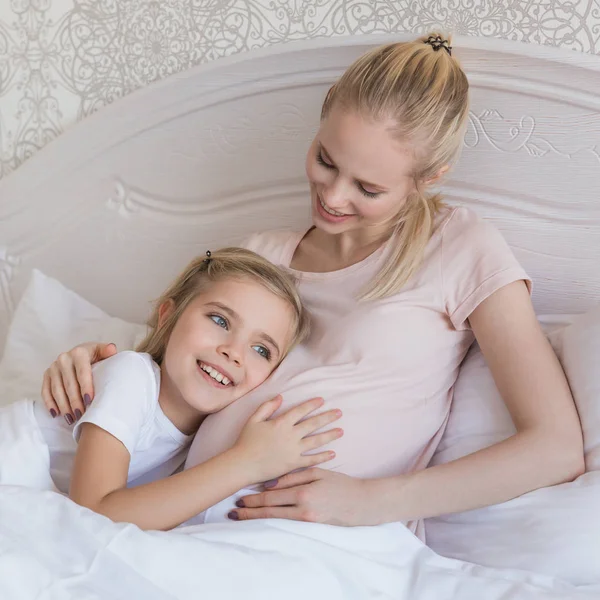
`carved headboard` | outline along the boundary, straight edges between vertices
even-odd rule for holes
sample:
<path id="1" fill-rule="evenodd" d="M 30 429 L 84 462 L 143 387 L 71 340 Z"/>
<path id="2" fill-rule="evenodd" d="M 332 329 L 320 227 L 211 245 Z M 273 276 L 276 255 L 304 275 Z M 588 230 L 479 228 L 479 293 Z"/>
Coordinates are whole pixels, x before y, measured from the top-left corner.
<path id="1" fill-rule="evenodd" d="M 305 226 L 309 218 L 304 165 L 305 153 L 318 122 L 321 103 L 327 88 L 351 61 L 373 46 L 403 37 L 367 36 L 350 38 L 329 38 L 280 46 L 215 61 L 133 93 L 83 121 L 43 149 L 0 184 L 0 344 L 4 338 L 11 315 L 34 267 L 56 278 L 114 316 L 142 321 L 149 303 L 192 256 L 218 246 L 238 242 L 249 232 L 272 228 Z M 499 226 L 534 281 L 534 302 L 539 313 L 579 313 L 600 300 L 600 58 L 574 52 L 496 40 L 458 37 L 453 45 L 472 83 L 472 109 L 462 160 L 443 187 L 448 202 L 468 205 Z"/>

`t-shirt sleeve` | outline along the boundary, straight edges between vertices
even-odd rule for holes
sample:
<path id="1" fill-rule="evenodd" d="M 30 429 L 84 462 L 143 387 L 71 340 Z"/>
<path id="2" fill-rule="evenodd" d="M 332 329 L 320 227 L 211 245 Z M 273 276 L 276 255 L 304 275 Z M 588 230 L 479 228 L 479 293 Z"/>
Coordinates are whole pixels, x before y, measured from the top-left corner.
<path id="1" fill-rule="evenodd" d="M 132 352 L 122 352 L 95 365 L 93 372 L 95 398 L 82 417 L 75 425 L 73 433 L 75 440 L 79 440 L 82 423 L 92 423 L 106 431 L 122 442 L 132 456 L 146 420 L 150 418 L 154 400 L 158 395 L 157 384 L 150 360 L 146 360 L 145 355 Z"/>
<path id="2" fill-rule="evenodd" d="M 494 226 L 478 217 L 474 212 L 464 208 L 456 208 L 445 225 L 442 235 L 442 285 L 447 313 L 454 327 L 458 330 L 470 329 L 468 318 L 481 302 L 501 288 L 515 281 L 523 280 L 531 292 L 531 280 L 519 263 L 503 237 Z"/>
<path id="3" fill-rule="evenodd" d="M 285 263 L 289 263 L 289 258 L 290 249 L 298 242 L 301 235 L 300 233 L 286 230 L 273 230 L 251 235 L 243 241 L 242 247 L 255 252 L 276 265 L 280 265 Z"/>

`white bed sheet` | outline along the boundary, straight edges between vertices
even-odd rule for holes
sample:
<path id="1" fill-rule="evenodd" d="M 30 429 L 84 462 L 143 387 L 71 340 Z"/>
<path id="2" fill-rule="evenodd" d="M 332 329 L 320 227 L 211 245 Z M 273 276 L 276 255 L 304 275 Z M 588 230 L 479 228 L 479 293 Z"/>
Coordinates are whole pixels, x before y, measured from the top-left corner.
<path id="1" fill-rule="evenodd" d="M 438 556 L 400 524 L 354 528 L 276 520 L 213 523 L 179 528 L 171 532 L 145 532 L 130 524 L 117 524 L 75 504 L 55 491 L 48 476 L 48 450 L 37 430 L 29 403 L 14 403 L 0 410 L 0 598 L 13 600 L 110 598 L 179 599 L 193 598 L 263 600 L 270 598 L 346 600 L 386 599 L 403 600 L 439 600 L 446 598 L 482 600 L 561 600 L 598 598 L 600 585 L 577 588 L 546 576 L 513 569 L 496 570 Z"/>

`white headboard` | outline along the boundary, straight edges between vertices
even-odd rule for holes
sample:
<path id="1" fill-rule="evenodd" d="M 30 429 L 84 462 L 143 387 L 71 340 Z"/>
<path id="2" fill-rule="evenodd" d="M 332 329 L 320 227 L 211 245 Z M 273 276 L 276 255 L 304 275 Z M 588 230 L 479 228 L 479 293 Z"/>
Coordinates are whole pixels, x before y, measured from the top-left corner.
<path id="1" fill-rule="evenodd" d="M 78 124 L 46 147 L 0 183 L 0 340 L 2 344 L 11 314 L 34 267 L 58 279 L 111 314 L 131 320 L 144 320 L 149 303 L 190 258 L 211 248 L 238 242 L 249 232 L 279 227 L 298 227 L 308 224 L 309 214 L 304 167 L 305 152 L 317 126 L 321 103 L 327 88 L 352 60 L 375 45 L 413 37 L 409 35 L 320 39 L 243 54 L 192 69 L 127 96 Z M 468 205 L 498 225 L 534 281 L 534 302 L 539 313 L 579 313 L 600 300 L 600 57 L 493 39 L 457 38 L 453 45 L 469 77 L 472 90 L 472 116 L 460 165 L 444 185 L 447 200 Z"/>

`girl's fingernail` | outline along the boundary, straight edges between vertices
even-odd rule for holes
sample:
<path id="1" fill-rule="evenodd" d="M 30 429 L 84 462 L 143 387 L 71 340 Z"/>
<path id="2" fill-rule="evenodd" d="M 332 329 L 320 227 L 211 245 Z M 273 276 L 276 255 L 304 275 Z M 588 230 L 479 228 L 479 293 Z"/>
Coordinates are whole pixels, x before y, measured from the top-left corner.
<path id="1" fill-rule="evenodd" d="M 54 409 L 50 409 L 50 413 L 53 419 L 54 418 L 58 415 Z"/>
<path id="2" fill-rule="evenodd" d="M 84 402 L 84 404 L 86 407 L 90 405 L 91 403 L 91 399 L 89 395 L 90 394 L 85 394 L 83 398 Z"/>
<path id="3" fill-rule="evenodd" d="M 74 421 L 73 422 L 73 418 L 70 414 L 66 414 L 65 417 L 65 419 L 68 425 L 72 425 Z"/>
<path id="4" fill-rule="evenodd" d="M 235 503 L 235 505 L 239 508 L 243 508 L 245 507 L 243 499 L 238 499 Z"/>
<path id="5" fill-rule="evenodd" d="M 81 418 L 82 414 L 80 410 L 79 409 L 75 409 L 75 412 L 74 410 L 76 420 L 79 420 Z"/>
<path id="6" fill-rule="evenodd" d="M 232 520 L 239 520 L 239 515 L 237 511 L 233 510 L 228 513 L 228 518 Z"/>
<path id="7" fill-rule="evenodd" d="M 268 488 L 275 487 L 278 483 L 278 479 L 271 479 L 273 480 L 269 480 L 263 483 L 263 487 Z"/>

